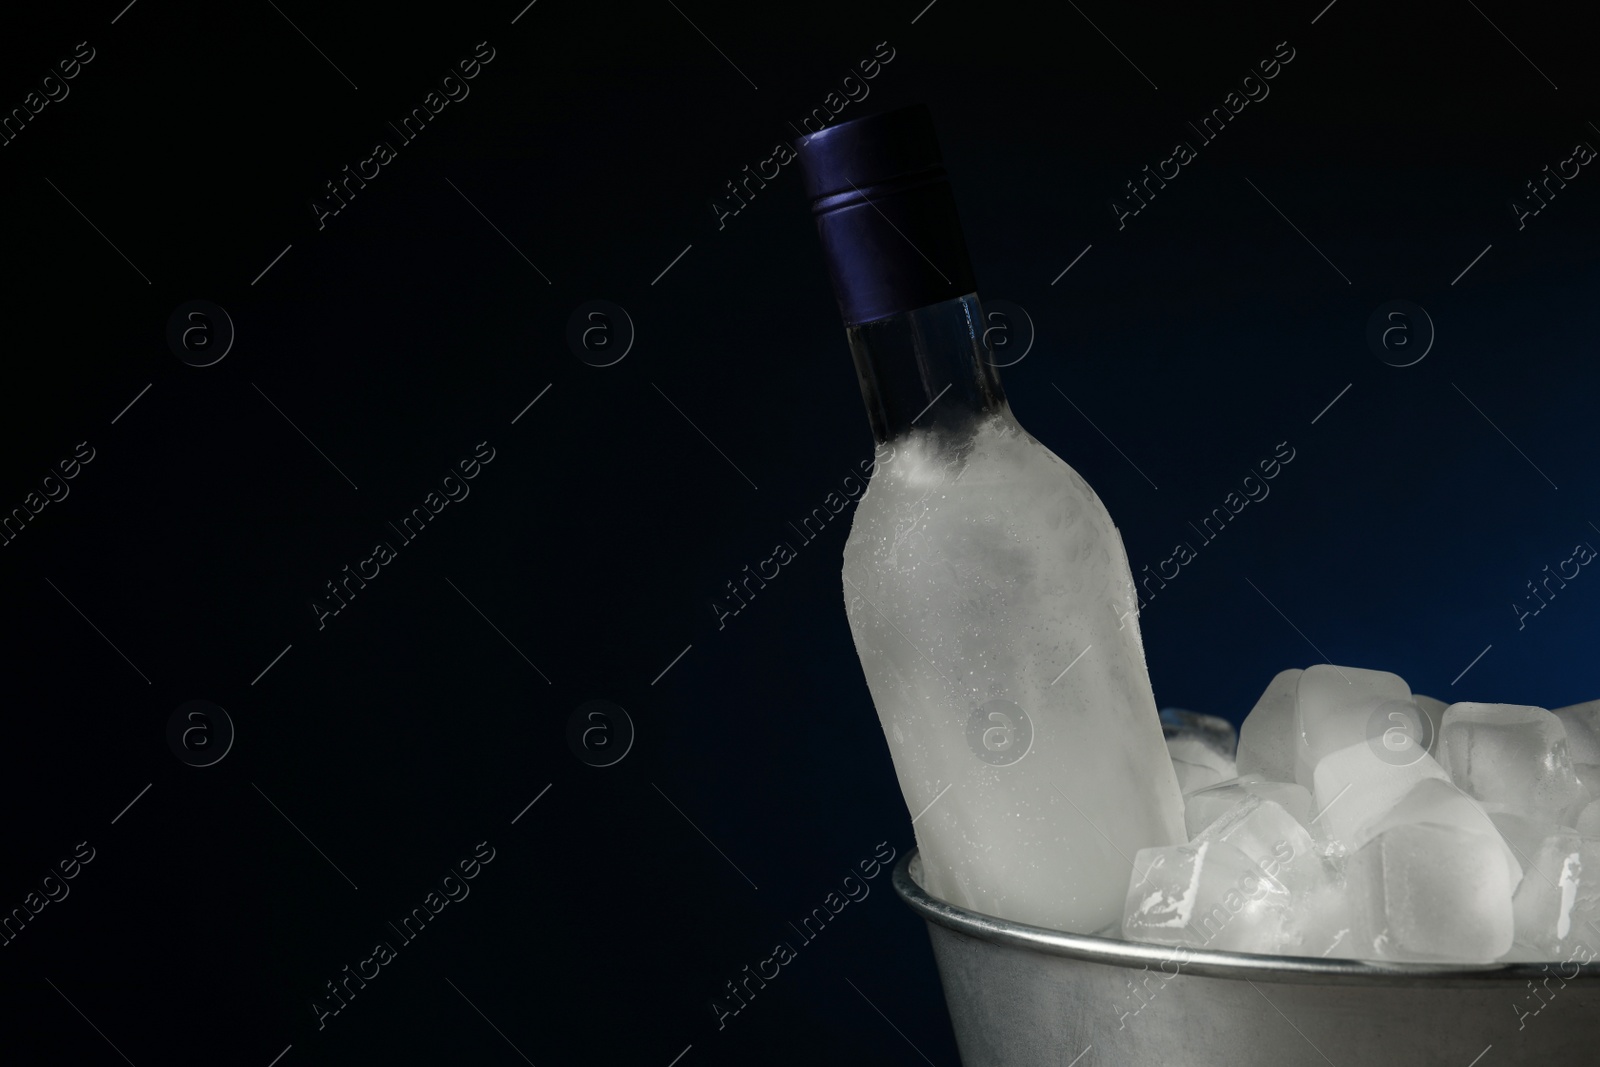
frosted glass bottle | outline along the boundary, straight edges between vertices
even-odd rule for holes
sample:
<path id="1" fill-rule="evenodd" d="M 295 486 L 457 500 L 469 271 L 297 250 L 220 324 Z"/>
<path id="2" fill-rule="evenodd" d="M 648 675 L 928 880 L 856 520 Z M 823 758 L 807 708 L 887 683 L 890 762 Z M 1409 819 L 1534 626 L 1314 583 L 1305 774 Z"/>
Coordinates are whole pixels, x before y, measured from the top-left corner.
<path id="1" fill-rule="evenodd" d="M 1185 841 L 1182 800 L 1160 728 L 1137 624 L 1135 588 L 1120 535 L 1097 495 L 1075 471 L 1021 427 L 1011 413 L 983 337 L 985 323 L 925 110 L 914 108 L 844 123 L 798 142 L 878 452 L 868 486 L 857 506 L 844 554 L 843 589 L 852 635 L 917 835 L 925 887 L 937 897 L 995 916 L 1076 932 L 1097 932 L 1119 921 L 1137 850 Z M 937 276 L 907 283 L 909 253 L 888 239 L 890 230 L 927 262 Z M 828 195 L 841 176 L 852 190 Z"/>

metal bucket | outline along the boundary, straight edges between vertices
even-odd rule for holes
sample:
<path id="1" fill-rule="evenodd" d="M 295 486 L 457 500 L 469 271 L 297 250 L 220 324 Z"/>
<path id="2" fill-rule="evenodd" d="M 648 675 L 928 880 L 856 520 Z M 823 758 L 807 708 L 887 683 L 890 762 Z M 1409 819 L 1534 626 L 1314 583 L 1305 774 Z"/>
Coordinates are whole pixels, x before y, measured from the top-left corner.
<path id="1" fill-rule="evenodd" d="M 1273 956 L 1171 947 L 1053 931 L 973 912 L 932 897 L 919 885 L 920 865 L 912 849 L 892 873 L 895 890 L 927 923 L 963 1066 L 978 1067 L 1279 1067 L 1305 1064 L 1320 1067 L 1497 1067 L 1504 1064 L 1600 1064 L 1600 962 L 1503 963 L 1484 965 L 1410 964 Z"/>

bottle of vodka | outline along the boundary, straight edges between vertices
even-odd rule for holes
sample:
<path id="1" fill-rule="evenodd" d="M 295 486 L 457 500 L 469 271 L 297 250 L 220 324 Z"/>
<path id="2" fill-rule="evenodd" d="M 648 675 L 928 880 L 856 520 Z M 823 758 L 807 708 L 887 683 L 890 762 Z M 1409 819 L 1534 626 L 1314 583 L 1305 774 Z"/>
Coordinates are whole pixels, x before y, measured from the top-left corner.
<path id="1" fill-rule="evenodd" d="M 844 552 L 843 591 L 855 646 L 885 734 L 920 848 L 925 888 L 936 896 L 986 914 L 1074 932 L 1093 933 L 1119 922 L 1138 850 L 1186 841 L 1181 794 L 1165 745 L 1138 629 L 1136 592 L 1120 535 L 1096 493 L 1074 470 L 1020 426 L 1010 411 L 984 337 L 985 319 L 928 111 L 920 105 L 847 121 L 797 141 L 798 154 L 878 450 L 867 490 L 860 500 Z"/>

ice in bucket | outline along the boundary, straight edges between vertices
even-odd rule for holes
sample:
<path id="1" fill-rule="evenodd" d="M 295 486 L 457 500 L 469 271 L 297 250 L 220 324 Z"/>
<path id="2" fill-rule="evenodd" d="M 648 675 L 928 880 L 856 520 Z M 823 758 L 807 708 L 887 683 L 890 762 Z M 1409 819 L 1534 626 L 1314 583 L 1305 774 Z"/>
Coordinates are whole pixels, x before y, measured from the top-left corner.
<path id="1" fill-rule="evenodd" d="M 1466 702 L 1451 705 L 1411 692 L 1402 678 L 1390 673 L 1324 664 L 1277 674 L 1242 725 L 1238 750 L 1239 778 L 1185 792 L 1187 845 L 1142 851 L 1129 885 L 1122 930 L 1128 938 L 1199 947 L 1413 962 L 1487 963 L 1498 959 L 1588 959 L 1600 946 L 1600 813 L 1590 792 L 1598 765 L 1571 759 L 1571 749 L 1596 760 L 1593 704 L 1560 709 Z M 1267 892 L 1243 884 L 1236 853 L 1256 861 L 1253 869 L 1264 876 L 1262 843 L 1270 837 L 1285 842 Z M 1308 769 L 1312 787 L 1308 817 L 1292 816 Z M 1197 735 L 1178 751 L 1192 752 L 1203 740 Z"/>

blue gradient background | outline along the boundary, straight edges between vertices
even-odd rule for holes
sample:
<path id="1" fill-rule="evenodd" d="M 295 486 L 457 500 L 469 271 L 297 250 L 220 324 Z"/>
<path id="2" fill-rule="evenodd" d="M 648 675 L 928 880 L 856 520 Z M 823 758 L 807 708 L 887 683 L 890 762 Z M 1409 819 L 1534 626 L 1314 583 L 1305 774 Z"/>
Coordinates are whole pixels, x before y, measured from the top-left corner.
<path id="1" fill-rule="evenodd" d="M 118 5 L 9 17 L 0 52 L 6 106 L 81 38 L 99 55 L 1 156 L 7 351 L 0 488 L 8 508 L 86 437 L 99 456 L 0 556 L 6 622 L 3 907 L 83 838 L 99 858 L 0 955 L 0 1045 L 8 1062 L 110 1064 L 115 1055 L 46 978 L 134 1062 L 328 1063 L 637 1063 L 726 1064 L 957 1063 L 926 934 L 881 877 L 722 1031 L 707 1004 L 884 841 L 903 853 L 913 834 L 846 627 L 839 581 L 842 517 L 720 632 L 709 602 L 870 453 L 871 442 L 819 252 L 792 166 L 719 231 L 709 202 L 884 39 L 897 50 L 859 111 L 925 100 L 935 112 L 983 293 L 1027 308 L 1038 342 L 1003 378 L 1018 419 L 1092 483 L 1119 524 L 1135 569 L 1158 563 L 1281 440 L 1297 458 L 1142 614 L 1157 700 L 1240 720 L 1275 671 L 1326 660 L 1394 671 L 1435 697 L 1560 705 L 1600 696 L 1593 654 L 1600 580 L 1586 570 L 1520 632 L 1510 604 L 1600 523 L 1594 457 L 1597 191 L 1591 165 L 1519 233 L 1508 201 L 1593 129 L 1594 65 L 1570 10 L 1556 6 L 1402 8 L 1356 0 L 1320 5 L 1082 9 L 1160 88 L 1156 89 L 1076 11 L 993 4 L 833 4 L 777 8 L 606 4 L 464 5 L 416 15 L 379 5 L 283 10 L 361 88 L 355 91 L 270 7 L 143 3 L 109 23 Z M 319 233 L 307 203 L 480 39 L 498 51 L 471 89 Z M 462 900 L 320 1032 L 308 1002 L 483 839 L 499 853 Z M 429 530 L 320 633 L 308 602 L 484 438 L 498 457 Z M 1146 209 L 1119 231 L 1107 203 L 1283 39 L 1297 57 Z M 171 308 L 198 296 L 226 306 L 239 331 L 228 359 L 203 371 L 178 363 L 162 340 Z M 606 770 L 581 765 L 563 740 L 571 710 L 596 696 L 627 707 L 639 734 L 626 760 Z M 167 714 L 197 696 L 228 708 L 239 736 L 225 762 L 194 770 L 165 749 Z M 625 305 L 639 334 L 624 362 L 597 370 L 566 349 L 567 315 L 594 297 Z M 1438 340 L 1419 365 L 1388 367 L 1364 343 L 1368 315 L 1392 298 L 1425 306 Z M 261 399 L 260 388 L 361 488 L 355 490 Z M 151 280 L 148 285 L 45 183 L 47 177 Z M 361 889 L 353 889 L 257 795 L 260 790 Z M 664 392 L 760 487 L 754 490 L 661 396 Z M 48 577 L 138 667 L 135 673 L 45 581 Z M 113 827 L 108 820 L 149 781 L 153 788 Z"/>

